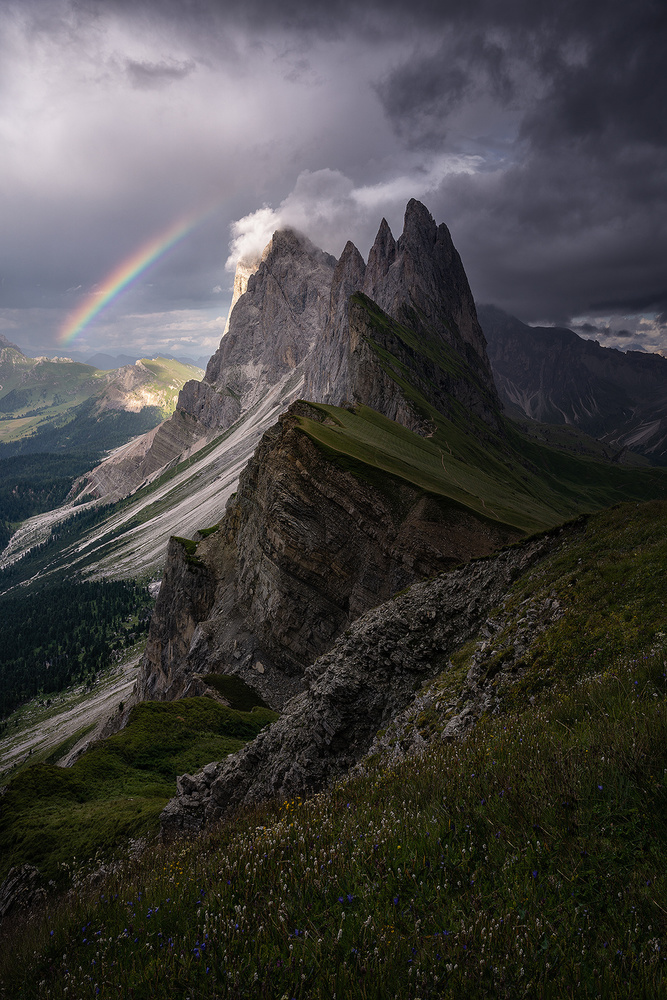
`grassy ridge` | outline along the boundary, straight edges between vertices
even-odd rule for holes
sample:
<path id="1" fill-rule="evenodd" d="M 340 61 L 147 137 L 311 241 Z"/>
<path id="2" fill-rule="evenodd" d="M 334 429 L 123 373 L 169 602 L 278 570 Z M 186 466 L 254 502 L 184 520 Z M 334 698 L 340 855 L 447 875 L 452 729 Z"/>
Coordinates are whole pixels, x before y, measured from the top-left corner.
<path id="1" fill-rule="evenodd" d="M 156 849 L 124 865 L 88 890 L 80 881 L 75 899 L 49 905 L 40 917 L 10 932 L 0 970 L 6 997 L 124 996 L 145 997 L 359 998 L 522 997 L 658 997 L 667 995 L 664 940 L 667 933 L 667 683 L 667 644 L 659 587 L 666 551 L 667 504 L 624 505 L 566 527 L 552 555 L 516 581 L 502 612 L 519 625 L 526 599 L 555 592 L 565 611 L 526 651 L 526 669 L 500 714 L 483 718 L 466 740 L 446 744 L 435 735 L 419 755 L 375 757 L 328 793 L 251 810 L 202 839 Z M 582 627 L 603 597 L 606 603 L 591 631 Z M 466 676 L 465 652 L 453 675 Z M 447 685 L 447 672 L 433 684 Z"/>
<path id="2" fill-rule="evenodd" d="M 361 336 L 379 364 L 418 415 L 432 427 L 427 438 L 416 434 L 363 405 L 345 408 L 314 404 L 328 418 L 325 423 L 301 417 L 301 428 L 334 460 L 356 474 L 368 477 L 370 471 L 403 479 L 432 494 L 445 497 L 482 517 L 529 533 L 552 526 L 577 513 L 597 509 L 619 501 L 631 499 L 645 500 L 666 495 L 667 481 L 663 469 L 631 468 L 554 448 L 531 439 L 497 413 L 501 434 L 456 400 L 443 388 L 453 380 L 462 387 L 467 381 L 481 399 L 486 394 L 476 374 L 459 354 L 421 323 L 419 336 L 410 328 L 391 319 L 368 298 L 357 293 L 351 300 L 364 319 L 358 324 Z M 425 397 L 425 392 L 440 400 L 447 415 L 440 411 Z M 442 373 L 442 386 L 433 384 L 434 368 Z M 489 397 L 489 409 L 494 410 L 493 400 Z"/>
<path id="3" fill-rule="evenodd" d="M 405 480 L 430 493 L 448 498 L 484 518 L 502 523 L 529 533 L 554 525 L 579 512 L 599 508 L 615 501 L 633 498 L 643 500 L 667 493 L 667 477 L 663 470 L 628 468 L 567 454 L 524 439 L 517 431 L 509 430 L 512 452 L 475 439 L 433 409 L 429 414 L 435 426 L 434 434 L 425 439 L 363 405 L 350 409 L 312 403 L 329 419 L 324 423 L 304 417 L 299 418 L 301 427 L 329 456 L 354 472 L 364 466 Z"/>

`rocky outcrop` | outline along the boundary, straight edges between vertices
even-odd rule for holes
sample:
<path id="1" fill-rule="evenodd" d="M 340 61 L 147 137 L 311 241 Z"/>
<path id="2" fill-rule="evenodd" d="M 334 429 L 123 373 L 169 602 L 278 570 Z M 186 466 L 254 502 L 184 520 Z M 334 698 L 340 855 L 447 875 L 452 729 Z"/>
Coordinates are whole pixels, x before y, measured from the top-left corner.
<path id="1" fill-rule="evenodd" d="M 289 702 L 279 720 L 223 763 L 208 764 L 198 775 L 178 777 L 178 793 L 162 813 L 162 829 L 166 836 L 199 830 L 208 823 L 224 818 L 239 807 L 274 797 L 301 795 L 317 790 L 344 773 L 367 752 L 377 731 L 413 699 L 416 688 L 446 668 L 451 653 L 476 633 L 492 608 L 499 604 L 514 579 L 552 549 L 553 539 L 548 536 L 510 548 L 493 558 L 477 561 L 419 585 L 363 616 L 340 637 L 329 651 L 306 670 L 306 690 Z"/>
<path id="2" fill-rule="evenodd" d="M 189 561 L 180 543 L 172 542 L 137 689 L 140 698 L 175 698 L 191 690 L 193 676 L 211 672 L 236 673 L 256 688 L 271 707 L 279 709 L 303 686 L 304 671 L 351 622 L 401 589 L 475 555 L 488 554 L 519 535 L 503 525 L 481 519 L 462 507 L 387 473 L 372 478 L 370 469 L 357 476 L 330 457 L 303 432 L 302 420 L 331 421 L 322 410 L 298 402 L 267 432 L 240 479 L 238 491 L 217 531 L 195 544 Z"/>
<path id="3" fill-rule="evenodd" d="M 530 327 L 493 306 L 482 306 L 480 315 L 488 341 L 490 358 L 502 400 L 508 413 L 547 423 L 572 425 L 617 449 L 627 447 L 661 464 L 667 464 L 667 360 L 659 355 L 634 351 L 628 352 L 602 347 L 598 342 L 584 339 L 567 329 Z"/>
<path id="4" fill-rule="evenodd" d="M 191 455 L 247 415 L 260 408 L 270 393 L 285 407 L 302 393 L 304 362 L 326 324 L 335 259 L 292 230 L 285 230 L 276 233 L 259 258 L 240 262 L 235 276 L 234 297 L 226 330 L 219 347 L 210 360 L 203 380 L 188 380 L 180 391 L 174 415 L 154 432 L 110 457 L 89 475 L 85 493 L 99 497 L 117 498 L 132 492 L 172 464 Z"/>
<path id="5" fill-rule="evenodd" d="M 18 910 L 25 910 L 42 903 L 47 896 L 38 869 L 30 864 L 10 868 L 4 881 L 0 887 L 0 923 Z"/>
<path id="6" fill-rule="evenodd" d="M 196 558 L 215 581 L 215 594 L 183 644 L 173 631 L 180 626 L 171 613 L 182 598 L 163 585 L 137 687 L 139 698 L 173 698 L 193 689 L 194 678 L 212 671 L 236 673 L 255 686 L 270 706 L 280 709 L 302 686 L 304 671 L 354 619 L 401 589 L 473 556 L 489 553 L 520 534 L 386 473 L 353 474 L 302 433 L 300 418 L 327 420 L 321 411 L 298 404 L 263 438 L 216 533 L 196 544 Z M 404 232 L 397 242 L 383 220 L 367 265 L 350 242 L 337 262 L 290 229 L 276 233 L 234 307 L 229 330 L 209 364 L 203 382 L 185 385 L 178 404 L 200 428 L 224 427 L 253 405 L 281 380 L 313 401 L 364 405 L 424 436 L 433 433 L 433 413 L 449 416 L 466 432 L 474 427 L 479 437 L 500 429 L 500 411 L 468 282 L 446 226 L 437 226 L 424 206 L 412 200 L 406 208 Z"/>
<path id="7" fill-rule="evenodd" d="M 144 662 L 150 662 L 150 671 L 138 686 L 139 700 L 153 700 L 168 692 L 173 692 L 172 697 L 200 694 L 205 686 L 192 677 L 174 676 L 187 654 L 194 634 L 200 622 L 210 610 L 215 595 L 216 579 L 208 566 L 196 555 L 196 544 L 190 540 L 172 537 L 169 544 L 165 569 L 148 638 Z"/>
<path id="8" fill-rule="evenodd" d="M 73 492 L 78 498 L 91 497 L 113 500 L 126 496 L 150 481 L 161 472 L 203 446 L 209 438 L 198 422 L 184 410 L 176 412 L 172 417 L 144 435 L 131 441 L 126 445 L 116 450 L 103 462 L 74 485 Z"/>

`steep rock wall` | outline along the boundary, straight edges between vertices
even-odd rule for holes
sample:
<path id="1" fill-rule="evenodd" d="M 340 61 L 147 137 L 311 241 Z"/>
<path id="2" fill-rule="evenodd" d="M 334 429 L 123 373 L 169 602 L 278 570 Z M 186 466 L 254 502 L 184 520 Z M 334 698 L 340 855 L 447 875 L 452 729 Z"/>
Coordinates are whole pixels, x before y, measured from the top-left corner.
<path id="1" fill-rule="evenodd" d="M 86 492 L 98 497 L 116 498 L 132 492 L 162 469 L 205 444 L 262 403 L 267 394 L 279 387 L 286 405 L 302 394 L 303 364 L 326 324 L 335 259 L 292 230 L 283 230 L 276 233 L 260 258 L 240 265 L 234 289 L 240 293 L 231 311 L 227 330 L 208 364 L 204 379 L 187 381 L 179 394 L 175 414 L 152 435 L 134 443 L 132 448 L 107 460 L 90 474 Z"/>
<path id="2" fill-rule="evenodd" d="M 294 405 L 264 437 L 240 479 L 238 494 L 228 507 L 219 529 L 196 545 L 196 558 L 215 581 L 215 596 L 207 583 L 208 607 L 198 603 L 199 623 L 184 644 L 174 633 L 179 621 L 172 610 L 189 601 L 181 576 L 169 566 L 155 612 L 137 690 L 140 698 L 174 698 L 184 693 L 194 675 L 213 671 L 238 674 L 258 689 L 270 706 L 280 709 L 303 685 L 303 672 L 352 621 L 410 584 L 445 570 L 473 555 L 488 554 L 516 536 L 507 529 L 476 517 L 442 498 L 437 498 L 385 473 L 373 479 L 350 472 L 326 456 L 300 428 L 300 416 L 321 421 L 327 419 L 320 410 L 301 402 Z M 198 593 L 199 577 L 192 576 L 192 587 Z"/>
<path id="3" fill-rule="evenodd" d="M 187 383 L 178 403 L 206 426 L 223 429 L 233 423 L 243 411 L 260 399 L 267 389 L 298 368 L 310 352 L 316 339 L 326 325 L 335 258 L 314 246 L 306 237 L 287 229 L 276 232 L 264 253 L 256 271 L 247 278 L 246 291 L 238 299 L 231 313 L 228 333 L 222 339 L 218 349 L 209 361 L 204 380 L 200 383 Z"/>
<path id="4" fill-rule="evenodd" d="M 194 553 L 195 544 L 188 540 L 172 537 L 169 543 L 165 572 L 157 601 L 153 621 L 158 620 L 161 626 L 158 630 L 151 625 L 145 655 L 151 664 L 150 674 L 143 679 L 140 700 L 156 699 L 162 693 L 177 689 L 181 695 L 201 693 L 204 685 L 197 681 L 189 687 L 184 685 L 174 669 L 186 656 L 194 633 L 200 620 L 206 615 L 214 599 L 216 582 L 214 574 Z"/>
<path id="5" fill-rule="evenodd" d="M 211 763 L 195 776 L 183 775 L 177 779 L 178 794 L 164 809 L 161 820 L 164 835 L 195 831 L 232 813 L 236 808 L 272 798 L 309 794 L 344 773 L 367 752 L 377 731 L 409 703 L 420 685 L 446 668 L 449 656 L 476 632 L 492 608 L 498 605 L 514 579 L 552 549 L 554 538 L 547 536 L 444 574 L 434 581 L 417 584 L 406 593 L 366 614 L 338 639 L 333 648 L 306 671 L 306 690 L 291 700 L 280 718 L 241 750 L 220 763 Z"/>
<path id="6" fill-rule="evenodd" d="M 566 329 L 532 327 L 492 306 L 482 306 L 480 313 L 489 344 L 489 354 L 503 402 L 509 411 L 545 423 L 570 424 L 615 447 L 628 447 L 661 464 L 667 464 L 667 359 L 655 354 L 632 351 L 625 352 L 601 346 L 598 342 L 585 339 Z"/>
<path id="7" fill-rule="evenodd" d="M 445 224 L 437 225 L 426 208 L 414 199 L 407 204 L 402 235 L 396 242 L 384 218 L 366 264 L 352 243 L 347 244 L 333 274 L 327 327 L 306 365 L 304 398 L 340 405 L 344 400 L 357 399 L 417 431 L 419 426 L 410 407 L 394 405 L 400 390 L 395 378 L 389 387 L 381 376 L 377 357 L 359 356 L 359 317 L 349 299 L 358 292 L 374 303 L 385 316 L 408 329 L 416 349 L 407 353 L 405 341 L 400 339 L 399 360 L 413 370 L 415 357 L 420 355 L 419 366 L 425 375 L 422 389 L 434 380 L 442 388 L 444 380 L 449 397 L 480 418 L 496 432 L 501 428 L 500 407 L 486 350 L 486 341 L 478 321 L 474 302 L 463 266 Z M 368 369 L 372 365 L 377 382 L 375 397 L 368 394 Z M 441 391 L 432 400 L 437 409 L 443 404 Z M 395 336 L 390 344 L 379 344 L 385 351 L 397 346 Z M 359 374 L 365 368 L 366 376 L 360 383 Z M 452 371 L 452 358 L 456 359 L 456 371 Z"/>

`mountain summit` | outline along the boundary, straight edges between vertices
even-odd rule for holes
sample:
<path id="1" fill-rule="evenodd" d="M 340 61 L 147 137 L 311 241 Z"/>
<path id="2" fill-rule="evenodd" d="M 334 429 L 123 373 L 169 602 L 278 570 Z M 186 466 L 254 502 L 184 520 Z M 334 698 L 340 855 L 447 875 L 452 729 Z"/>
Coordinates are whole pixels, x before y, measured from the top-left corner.
<path id="1" fill-rule="evenodd" d="M 517 525 L 497 516 L 478 518 L 480 513 L 425 494 L 421 480 L 401 471 L 387 498 L 384 482 L 373 483 L 353 472 L 354 455 L 332 463 L 328 427 L 342 422 L 336 407 L 360 417 L 350 432 L 358 438 L 385 439 L 391 452 L 412 447 L 412 437 L 431 439 L 443 417 L 483 438 L 502 439 L 500 407 L 467 278 L 446 226 L 437 226 L 425 207 L 413 199 L 406 208 L 404 232 L 397 242 L 383 219 L 367 264 L 350 241 L 337 262 L 292 230 L 276 232 L 231 313 L 229 328 L 200 383 L 188 383 L 180 395 L 179 408 L 204 427 L 223 429 L 266 406 L 268 397 L 286 403 L 301 396 L 263 437 L 216 532 L 195 543 L 171 540 L 163 585 L 139 681 L 141 698 L 171 698 L 202 691 L 202 678 L 214 662 L 254 683 L 271 706 L 279 707 L 302 687 L 304 670 L 351 620 L 401 588 L 474 555 L 486 554 L 522 533 Z M 435 441 L 427 450 L 437 479 L 445 465 Z M 397 425 L 405 428 L 406 440 L 396 439 Z M 356 455 L 357 443 L 344 445 Z"/>
<path id="2" fill-rule="evenodd" d="M 401 411 L 396 399 L 397 384 L 391 374 L 390 400 L 383 402 L 369 384 L 369 354 L 362 351 L 362 343 L 367 337 L 378 341 L 378 323 L 372 335 L 361 299 L 352 302 L 349 296 L 360 292 L 398 326 L 392 331 L 385 321 L 381 339 L 390 338 L 389 352 L 414 370 L 417 351 L 426 362 L 425 379 L 432 384 L 427 393 L 438 409 L 444 404 L 443 391 L 497 430 L 499 406 L 484 339 L 465 272 L 446 225 L 437 226 L 427 209 L 413 198 L 406 207 L 403 233 L 396 242 L 385 219 L 381 223 L 366 265 L 353 244 L 348 242 L 334 272 L 327 326 L 307 367 L 305 397 L 339 405 L 344 399 L 362 401 L 415 429 L 418 422 Z M 447 376 L 447 356 L 453 357 L 458 370 L 453 378 Z M 399 326 L 410 328 L 409 342 L 399 333 Z M 381 365 L 386 369 L 392 365 L 385 356 Z M 461 362 L 465 363 L 467 371 L 463 373 Z"/>
<path id="3" fill-rule="evenodd" d="M 424 344 L 430 347 L 427 378 L 443 382 L 442 358 L 434 362 L 434 352 L 454 353 L 468 367 L 465 389 L 459 371 L 454 379 L 446 379 L 446 390 L 497 429 L 498 402 L 484 339 L 463 266 L 445 224 L 437 226 L 426 207 L 414 199 L 407 204 L 403 233 L 396 242 L 384 218 L 366 263 L 350 241 L 338 261 L 315 246 L 305 237 L 290 229 L 277 231 L 255 264 L 241 262 L 238 286 L 245 289 L 233 305 L 226 332 L 200 383 L 188 382 L 181 394 L 178 407 L 209 429 L 225 429 L 281 385 L 286 403 L 298 393 L 311 400 L 336 404 L 359 400 L 411 426 L 419 424 L 414 415 L 400 414 L 394 398 L 400 392 L 393 378 L 386 402 L 371 387 L 370 378 L 378 379 L 378 360 L 362 348 L 370 333 L 361 301 L 351 302 L 355 293 L 365 296 L 393 322 L 409 328 L 423 355 Z M 375 323 L 375 341 L 389 336 L 395 348 L 397 337 L 386 329 L 381 338 Z"/>

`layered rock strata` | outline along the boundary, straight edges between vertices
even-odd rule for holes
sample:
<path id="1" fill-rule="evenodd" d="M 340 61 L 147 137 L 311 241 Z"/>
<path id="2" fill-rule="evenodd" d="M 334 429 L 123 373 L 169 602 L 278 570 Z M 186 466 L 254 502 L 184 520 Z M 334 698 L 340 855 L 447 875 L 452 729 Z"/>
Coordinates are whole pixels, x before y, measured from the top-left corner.
<path id="1" fill-rule="evenodd" d="M 264 437 L 240 479 L 239 489 L 217 531 L 193 545 L 191 556 L 184 555 L 184 542 L 173 539 L 170 545 L 165 576 L 154 614 L 145 656 L 136 686 L 139 697 L 171 699 L 194 691 L 198 676 L 211 672 L 235 673 L 257 688 L 270 706 L 279 709 L 303 686 L 303 672 L 351 622 L 398 591 L 475 555 L 488 554 L 519 535 L 505 526 L 479 518 L 452 502 L 429 494 L 387 473 L 375 478 L 353 474 L 325 454 L 301 429 L 302 418 L 324 422 L 329 419 L 321 409 L 297 402 Z"/>
<path id="2" fill-rule="evenodd" d="M 311 793 L 343 774 L 367 752 L 377 731 L 409 703 L 418 687 L 446 668 L 450 655 L 477 632 L 492 608 L 499 604 L 515 578 L 552 549 L 553 536 L 520 544 L 494 557 L 471 563 L 426 583 L 416 584 L 406 593 L 364 615 L 341 636 L 329 651 L 306 670 L 306 690 L 291 700 L 279 720 L 222 763 L 211 763 L 195 776 L 184 775 L 178 778 L 178 793 L 162 812 L 162 828 L 165 835 L 196 831 L 231 814 L 236 808 L 276 797 L 286 797 Z"/>
<path id="3" fill-rule="evenodd" d="M 402 481 L 351 475 L 300 432 L 299 417 L 325 420 L 319 410 L 294 408 L 265 434 L 216 533 L 196 544 L 196 562 L 182 563 L 178 541 L 169 549 L 166 580 L 158 602 L 137 689 L 140 698 L 173 698 L 202 689 L 201 674 L 232 671 L 254 685 L 272 707 L 281 708 L 302 686 L 304 669 L 324 652 L 351 621 L 404 587 L 475 555 L 490 553 L 517 535 Z M 228 332 L 208 366 L 203 382 L 186 384 L 178 401 L 182 420 L 187 412 L 195 427 L 226 427 L 282 379 L 291 378 L 291 390 L 320 403 L 361 403 L 423 435 L 433 432 L 433 414 L 446 414 L 484 434 L 499 430 L 500 412 L 481 331 L 465 274 L 446 227 L 437 225 L 423 205 L 413 200 L 407 206 L 403 233 L 397 242 L 383 219 L 367 265 L 350 242 L 337 262 L 290 229 L 276 233 L 253 274 L 242 274 L 246 289 L 233 308 Z M 201 615 L 195 626 L 190 622 L 187 598 L 170 583 L 185 569 L 195 595 L 204 579 L 196 567 L 206 567 L 206 599 L 193 598 Z"/>
<path id="4" fill-rule="evenodd" d="M 303 365 L 327 321 L 335 259 L 313 245 L 307 238 L 289 229 L 276 233 L 259 258 L 240 262 L 235 281 L 235 298 L 226 331 L 201 381 L 189 380 L 180 392 L 174 415 L 147 438 L 134 442 L 128 450 L 107 460 L 88 477 L 95 495 L 125 496 L 165 469 L 198 450 L 243 417 L 260 408 L 268 393 L 275 395 L 285 407 L 303 393 Z"/>

